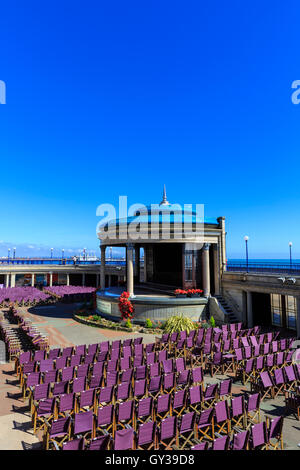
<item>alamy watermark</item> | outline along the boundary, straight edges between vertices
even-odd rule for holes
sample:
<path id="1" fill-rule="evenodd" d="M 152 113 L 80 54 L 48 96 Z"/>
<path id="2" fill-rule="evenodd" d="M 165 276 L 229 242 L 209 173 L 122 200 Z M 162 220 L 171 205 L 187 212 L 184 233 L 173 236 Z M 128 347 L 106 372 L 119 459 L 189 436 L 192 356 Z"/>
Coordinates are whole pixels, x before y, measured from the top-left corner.
<path id="1" fill-rule="evenodd" d="M 176 239 L 197 240 L 197 242 L 203 242 L 204 238 L 204 204 L 183 204 L 185 205 L 167 203 L 155 204 L 148 206 L 136 203 L 128 206 L 128 200 L 127 196 L 119 196 L 119 204 L 118 208 L 111 204 L 107 203 L 99 205 L 96 211 L 96 215 L 102 217 L 96 228 L 97 235 L 100 240 L 110 239 L 129 240 L 127 239 L 136 240 L 140 239 L 155 240 L 161 239 L 165 240 Z"/>
<path id="2" fill-rule="evenodd" d="M 0 80 L 0 104 L 6 104 L 6 85 L 4 81 Z"/>
<path id="3" fill-rule="evenodd" d="M 298 104 L 300 103 L 300 80 L 294 80 L 292 83 L 291 88 L 296 90 L 292 93 L 291 98 L 292 103 L 297 105 Z"/>

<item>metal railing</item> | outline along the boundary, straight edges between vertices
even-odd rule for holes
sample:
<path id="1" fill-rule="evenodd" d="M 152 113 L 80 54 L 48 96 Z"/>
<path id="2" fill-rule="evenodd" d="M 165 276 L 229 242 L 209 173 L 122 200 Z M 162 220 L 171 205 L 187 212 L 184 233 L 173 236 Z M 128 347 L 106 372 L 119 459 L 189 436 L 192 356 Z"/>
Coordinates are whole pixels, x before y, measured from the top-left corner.
<path id="1" fill-rule="evenodd" d="M 294 263 L 284 262 L 280 263 L 276 262 L 254 262 L 248 261 L 242 262 L 228 261 L 227 263 L 226 270 L 230 272 L 238 272 L 261 273 L 268 273 L 285 274 L 289 274 L 300 275 L 300 263 Z"/>

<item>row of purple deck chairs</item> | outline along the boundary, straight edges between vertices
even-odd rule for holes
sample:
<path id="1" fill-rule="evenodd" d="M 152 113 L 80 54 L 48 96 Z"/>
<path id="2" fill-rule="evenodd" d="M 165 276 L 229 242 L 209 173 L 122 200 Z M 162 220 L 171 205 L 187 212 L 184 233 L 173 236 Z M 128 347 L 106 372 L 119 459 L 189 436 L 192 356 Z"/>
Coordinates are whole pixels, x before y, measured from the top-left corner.
<path id="1" fill-rule="evenodd" d="M 16 303 L 20 306 L 23 305 L 30 305 L 39 303 L 47 301 L 51 296 L 33 287 L 27 286 L 29 287 L 12 287 L 4 288 L 0 289 L 0 306 L 8 306 L 11 302 Z"/>
<path id="2" fill-rule="evenodd" d="M 258 377 L 252 377 L 250 382 L 252 391 L 259 391 L 261 394 L 262 400 L 266 398 L 274 398 L 280 394 L 286 395 L 286 393 L 291 392 L 295 392 L 299 389 L 300 383 L 300 364 L 295 363 L 281 368 L 275 369 L 271 371 L 266 370 L 260 373 Z"/>
<path id="3" fill-rule="evenodd" d="M 133 401 L 121 403 L 116 407 L 109 405 L 99 407 L 96 414 L 93 410 L 83 411 L 49 421 L 45 418 L 44 427 L 44 440 L 46 447 L 53 446 L 58 449 L 63 447 L 66 441 L 82 439 L 89 443 L 104 436 L 110 435 L 112 439 L 116 439 L 120 432 L 129 429 L 134 437 L 131 448 L 144 449 L 162 449 L 167 450 L 175 448 L 184 449 L 189 449 L 195 445 L 206 444 L 211 441 L 215 447 L 215 438 L 225 437 L 230 438 L 231 428 L 227 423 L 227 416 L 231 421 L 232 415 L 241 413 L 240 405 L 237 401 L 245 396 L 233 398 L 229 415 L 227 401 L 218 402 L 215 406 L 198 412 L 192 410 L 187 413 L 175 412 L 170 416 L 166 408 L 166 414 L 154 414 L 150 404 L 151 399 L 142 400 L 146 403 L 139 404 L 135 417 L 132 411 L 134 407 Z M 244 409 L 247 429 L 253 430 L 253 424 L 258 422 L 253 418 L 253 412 L 257 414 L 259 403 L 257 395 L 249 395 L 247 405 Z M 270 425 L 270 429 L 276 425 L 276 431 L 271 432 L 272 437 L 277 436 L 282 443 L 282 428 L 283 418 L 279 422 L 276 418 Z M 235 427 L 231 429 L 240 435 L 236 439 L 236 445 L 242 442 L 244 433 L 248 431 L 242 426 Z M 263 442 L 259 443 L 258 429 L 268 430 L 265 424 L 254 429 L 255 441 L 252 448 L 263 446 Z M 75 450 L 73 442 L 69 449 Z M 246 445 L 240 450 L 248 448 L 248 440 Z M 162 400 L 161 407 L 165 406 Z M 194 450 L 203 450 L 199 447 Z M 221 441 L 218 441 L 218 447 Z"/>

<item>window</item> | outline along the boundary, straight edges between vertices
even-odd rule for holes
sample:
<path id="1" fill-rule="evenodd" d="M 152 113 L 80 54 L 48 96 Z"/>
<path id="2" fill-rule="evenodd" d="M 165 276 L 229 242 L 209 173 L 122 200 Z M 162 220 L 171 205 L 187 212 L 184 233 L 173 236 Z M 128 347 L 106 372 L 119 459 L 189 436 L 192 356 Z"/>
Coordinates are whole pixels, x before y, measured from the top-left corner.
<path id="1" fill-rule="evenodd" d="M 271 294 L 271 310 L 272 320 L 272 324 L 276 326 L 281 326 L 282 324 L 282 312 L 281 295 L 277 294 Z"/>
<path id="2" fill-rule="evenodd" d="M 297 312 L 296 298 L 292 296 L 285 296 L 286 318 L 287 316 L 287 328 L 296 329 L 296 310 Z"/>
<path id="3" fill-rule="evenodd" d="M 192 272 L 193 274 L 193 262 L 192 257 L 193 259 L 193 254 L 190 252 L 185 252 L 185 281 L 192 281 L 193 279 Z"/>

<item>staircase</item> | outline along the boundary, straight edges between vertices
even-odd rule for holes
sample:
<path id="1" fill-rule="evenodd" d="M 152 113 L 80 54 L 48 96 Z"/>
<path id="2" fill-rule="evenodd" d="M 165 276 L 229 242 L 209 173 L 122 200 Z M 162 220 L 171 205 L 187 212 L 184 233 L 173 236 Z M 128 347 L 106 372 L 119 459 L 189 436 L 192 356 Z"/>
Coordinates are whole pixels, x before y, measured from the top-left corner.
<path id="1" fill-rule="evenodd" d="M 235 323 L 239 322 L 239 320 L 236 316 L 230 305 L 227 302 L 221 295 L 215 295 L 214 297 L 216 298 L 219 304 L 222 308 L 224 312 L 226 321 L 229 323 Z"/>

